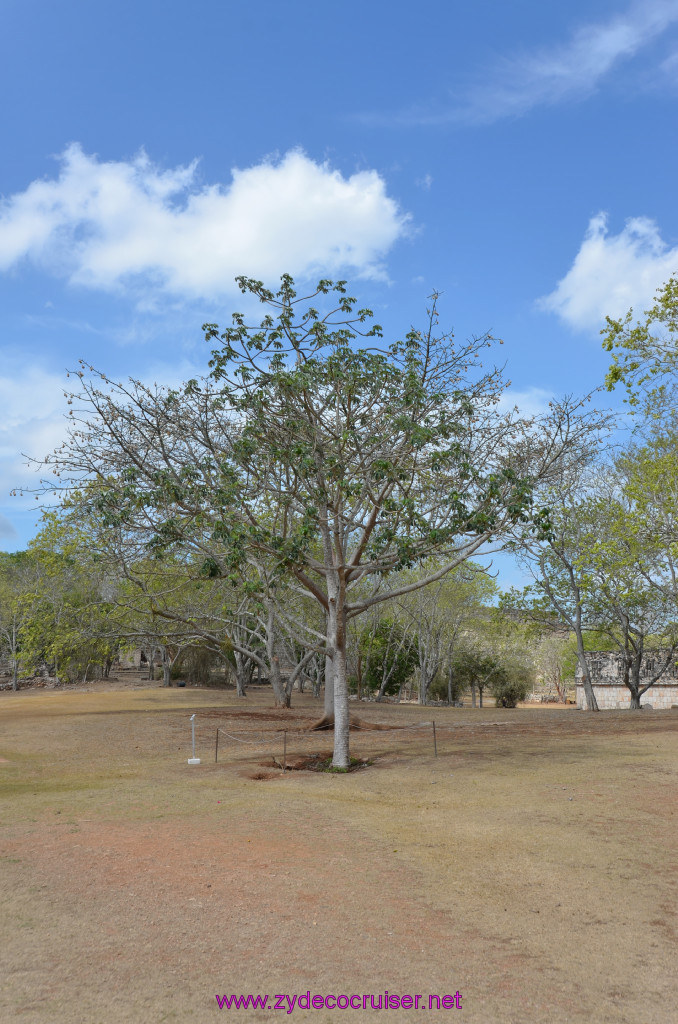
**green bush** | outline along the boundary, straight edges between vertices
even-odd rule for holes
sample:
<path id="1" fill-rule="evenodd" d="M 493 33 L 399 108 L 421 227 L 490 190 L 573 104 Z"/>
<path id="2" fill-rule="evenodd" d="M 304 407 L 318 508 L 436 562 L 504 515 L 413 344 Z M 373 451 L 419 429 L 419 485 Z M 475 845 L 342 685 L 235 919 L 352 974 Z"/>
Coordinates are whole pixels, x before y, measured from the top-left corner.
<path id="1" fill-rule="evenodd" d="M 508 708 L 514 708 L 520 702 L 525 700 L 532 686 L 529 678 L 516 675 L 512 676 L 501 674 L 491 685 L 490 690 L 496 701 L 497 706 Z"/>

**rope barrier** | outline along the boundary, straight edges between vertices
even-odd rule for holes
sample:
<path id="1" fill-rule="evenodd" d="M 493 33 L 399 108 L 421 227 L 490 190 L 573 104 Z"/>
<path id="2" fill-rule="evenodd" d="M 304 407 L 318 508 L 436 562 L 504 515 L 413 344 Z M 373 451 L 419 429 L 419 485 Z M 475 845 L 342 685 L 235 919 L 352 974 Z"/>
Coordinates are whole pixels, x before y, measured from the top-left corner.
<path id="1" fill-rule="evenodd" d="M 397 726 L 390 728 L 365 728 L 353 727 L 352 731 L 356 732 L 373 733 L 384 733 L 401 732 L 414 729 L 431 728 L 433 722 L 429 721 L 413 725 Z M 310 728 L 286 729 L 261 730 L 263 736 L 268 736 L 285 733 L 296 735 L 306 735 L 312 738 L 316 738 L 325 732 L 330 733 L 332 729 L 315 730 Z M 219 727 L 218 731 L 222 734 L 243 743 L 248 743 L 252 744 L 254 741 L 240 739 L 233 734 Z M 436 725 L 436 729 L 447 728 L 447 726 Z"/>
<path id="2" fill-rule="evenodd" d="M 508 727 L 516 724 L 513 722 L 474 722 L 451 724 L 442 724 L 436 720 L 435 726 L 437 731 L 470 728 Z M 397 726 L 389 728 L 366 728 L 352 727 L 351 731 L 357 733 L 389 733 L 432 728 L 432 720 L 427 722 L 410 725 Z M 316 730 L 308 728 L 286 729 L 260 730 L 263 738 L 286 732 L 291 735 L 306 735 L 312 738 L 317 738 L 324 732 L 331 733 L 331 729 Z M 220 727 L 217 730 L 223 735 L 242 743 L 256 745 L 257 741 L 242 739 Z"/>
<path id="3" fill-rule="evenodd" d="M 260 745 L 254 741 L 241 739 L 238 737 L 222 729 L 216 730 L 223 735 L 235 740 L 237 742 L 249 745 Z M 275 730 L 276 733 L 282 730 Z"/>
<path id="4" fill-rule="evenodd" d="M 217 727 L 215 738 L 215 763 L 218 763 L 219 734 L 244 745 L 254 746 L 259 748 L 268 747 L 273 737 L 278 737 L 282 732 L 283 740 L 283 771 L 286 771 L 287 751 L 287 733 L 291 733 L 299 741 L 302 737 L 315 743 L 321 739 L 320 733 L 330 733 L 330 730 L 296 729 L 273 729 L 262 734 L 262 740 L 244 739 L 224 729 Z M 360 730 L 356 728 L 356 732 L 391 734 L 395 732 L 404 732 L 432 727 L 434 754 L 437 758 L 436 725 L 433 721 L 399 726 L 391 728 L 381 728 Z"/>
<path id="5" fill-rule="evenodd" d="M 283 772 L 286 768 L 287 752 L 287 734 L 295 736 L 298 742 L 302 737 L 317 744 L 323 738 L 323 734 L 331 735 L 332 729 L 316 730 L 312 728 L 280 728 L 260 731 L 260 740 L 246 739 L 217 726 L 215 740 L 215 763 L 218 763 L 219 741 L 219 734 L 241 744 L 256 747 L 260 750 L 270 748 L 271 741 L 283 734 Z M 377 733 L 385 735 L 432 728 L 432 733 L 434 756 L 438 756 L 436 732 L 441 730 L 454 730 L 470 728 L 488 728 L 504 726 L 508 727 L 516 723 L 508 722 L 472 722 L 440 724 L 432 720 L 424 722 L 384 728 L 378 725 L 365 728 L 356 727 L 352 730 L 354 734 L 363 733 L 361 737 L 355 736 L 355 742 L 367 738 L 365 734 Z"/>

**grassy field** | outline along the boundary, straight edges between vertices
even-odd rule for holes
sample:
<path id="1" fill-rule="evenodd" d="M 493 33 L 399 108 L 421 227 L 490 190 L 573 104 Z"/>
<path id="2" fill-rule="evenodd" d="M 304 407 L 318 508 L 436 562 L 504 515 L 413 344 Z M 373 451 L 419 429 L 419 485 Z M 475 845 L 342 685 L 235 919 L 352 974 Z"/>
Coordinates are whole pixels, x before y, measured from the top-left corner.
<path id="1" fill-rule="evenodd" d="M 0 694 L 0 883 L 1 889 L 0 1020 L 40 1024 L 135 1024 L 286 1019 L 312 1022 L 461 1020 L 478 1024 L 546 1024 L 552 1022 L 671 1024 L 678 1018 L 676 812 L 678 805 L 678 712 L 604 712 L 597 715 L 551 707 L 509 711 L 360 705 L 362 719 L 398 729 L 355 733 L 352 753 L 373 763 L 346 776 L 292 769 L 282 773 L 284 728 L 289 768 L 330 750 L 330 736 L 303 731 L 318 716 L 318 702 L 303 694 L 290 712 L 274 712 L 268 691 L 238 701 L 230 692 L 149 688 Z M 220 1009 L 214 995 L 298 996 L 358 996 L 353 1009 L 313 1008 Z M 370 1008 L 384 992 L 419 997 L 419 1008 Z M 462 1009 L 429 1009 L 429 997 L 458 994 Z M 189 766 L 191 713 L 196 712 L 198 766 Z M 220 728 L 219 763 L 214 764 L 216 728 Z M 436 722 L 438 757 L 433 752 L 432 719 Z"/>

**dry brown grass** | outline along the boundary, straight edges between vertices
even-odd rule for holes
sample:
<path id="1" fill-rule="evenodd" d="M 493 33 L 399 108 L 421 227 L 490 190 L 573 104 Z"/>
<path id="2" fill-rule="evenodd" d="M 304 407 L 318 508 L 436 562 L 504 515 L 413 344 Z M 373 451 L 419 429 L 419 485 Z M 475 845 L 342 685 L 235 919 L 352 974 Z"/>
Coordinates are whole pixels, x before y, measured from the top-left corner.
<path id="1" fill-rule="evenodd" d="M 214 993 L 423 993 L 461 992 L 463 1011 L 295 1009 L 286 1019 L 332 1024 L 345 1020 L 423 1021 L 453 1018 L 483 1024 L 546 1024 L 550 1022 L 669 1024 L 677 1019 L 676 840 L 678 712 L 605 712 L 597 716 L 550 707 L 514 711 L 363 706 L 360 713 L 368 721 L 416 727 L 436 717 L 439 757 L 433 758 L 431 727 L 355 734 L 353 754 L 375 758 L 374 766 L 342 776 L 300 771 L 280 772 L 283 727 L 290 761 L 330 750 L 331 737 L 303 732 L 318 714 L 316 702 L 304 695 L 291 712 L 274 712 L 267 692 L 243 700 L 215 691 L 146 689 L 0 694 L 0 880 L 3 904 L 0 955 L 0 1020 L 42 1024 L 121 1024 L 169 1021 L 271 1020 L 271 1011 L 219 1011 Z M 192 711 L 196 712 L 199 767 L 188 767 Z M 215 728 L 221 728 L 219 764 L 214 764 Z"/>

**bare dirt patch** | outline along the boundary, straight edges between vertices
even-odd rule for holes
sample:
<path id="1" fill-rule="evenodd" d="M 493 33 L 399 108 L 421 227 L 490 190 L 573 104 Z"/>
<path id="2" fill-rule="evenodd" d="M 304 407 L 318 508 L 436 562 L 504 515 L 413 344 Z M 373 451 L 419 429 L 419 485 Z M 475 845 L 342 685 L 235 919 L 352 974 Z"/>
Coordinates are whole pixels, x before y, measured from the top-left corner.
<path id="1" fill-rule="evenodd" d="M 595 716 L 551 707 L 519 711 L 361 706 L 366 721 L 407 729 L 362 732 L 353 737 L 353 756 L 376 758 L 375 768 L 338 776 L 305 770 L 310 759 L 329 756 L 332 738 L 306 734 L 302 726 L 318 717 L 318 704 L 305 695 L 280 719 L 264 693 L 242 701 L 210 690 L 1 695 L 0 886 L 3 904 L 0 944 L 0 1019 L 39 1024 L 130 1024 L 167 1021 L 270 1020 L 272 1010 L 219 1010 L 214 994 L 421 994 L 419 1011 L 394 1009 L 375 1017 L 396 1022 L 448 1019 L 428 1006 L 428 995 L 461 992 L 463 1011 L 454 1015 L 477 1024 L 617 1024 L 669 1024 L 675 1021 L 678 883 L 674 854 L 678 791 L 678 714 L 608 712 Z M 329 1024 L 373 1019 L 373 1010 L 296 1009 L 286 1019 Z M 269 758 L 281 756 L 281 722 L 298 724 L 286 734 L 288 760 L 301 769 L 282 773 Z M 189 715 L 195 712 L 200 766 L 190 767 Z M 214 763 L 215 729 L 228 733 Z M 433 752 L 431 719 L 436 721 L 438 757 Z"/>

